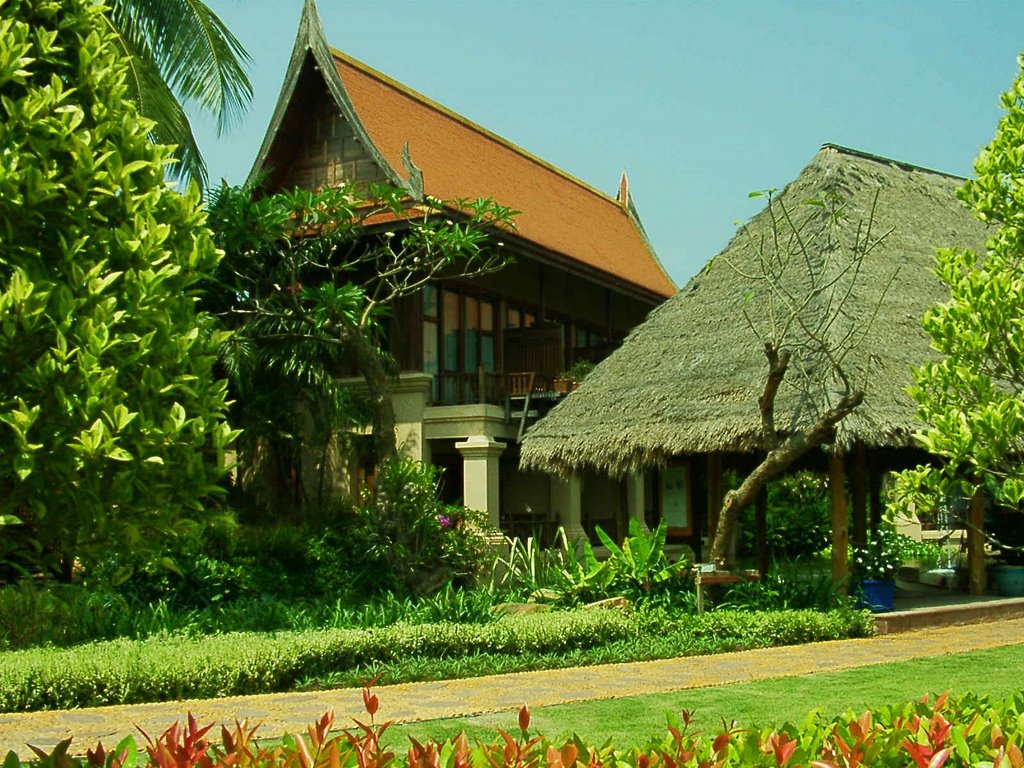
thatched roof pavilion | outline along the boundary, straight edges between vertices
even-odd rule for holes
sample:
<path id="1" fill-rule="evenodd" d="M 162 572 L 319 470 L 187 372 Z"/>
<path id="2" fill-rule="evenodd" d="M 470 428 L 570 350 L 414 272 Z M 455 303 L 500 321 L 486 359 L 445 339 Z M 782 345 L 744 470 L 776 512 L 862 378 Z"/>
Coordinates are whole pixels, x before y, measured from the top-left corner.
<path id="1" fill-rule="evenodd" d="M 754 317 L 767 310 L 763 293 L 750 297 L 750 286 L 741 273 L 756 270 L 758 254 L 753 244 L 772 231 L 767 208 L 753 218 L 716 257 L 675 296 L 656 309 L 571 395 L 527 433 L 522 450 L 522 466 L 567 474 L 588 469 L 619 475 L 662 465 L 679 456 L 757 454 L 760 424 L 757 401 L 763 390 L 768 370 L 762 342 L 744 320 L 744 309 Z M 826 446 L 827 453 L 853 455 L 880 449 L 909 449 L 920 422 L 906 389 L 912 382 L 911 369 L 934 356 L 920 321 L 926 309 L 949 295 L 932 271 L 937 247 L 983 247 L 987 229 L 954 196 L 963 179 L 833 145 L 824 145 L 800 175 L 775 197 L 798 216 L 803 202 L 823 194 L 838 195 L 845 201 L 845 214 L 838 226 L 850 231 L 872 216 L 874 233 L 890 233 L 866 258 L 834 334 L 867 321 L 877 309 L 877 316 L 864 339 L 848 356 L 843 365 L 854 386 L 865 391 L 863 403 L 837 427 L 834 446 Z M 783 387 L 776 402 L 777 424 L 799 426 L 808 416 L 799 406 L 801 393 Z M 811 242 L 809 251 L 828 246 Z"/>
<path id="2" fill-rule="evenodd" d="M 761 341 L 743 321 L 743 310 L 757 314 L 746 297 L 749 287 L 737 270 L 752 269 L 752 240 L 770 227 L 764 211 L 673 298 L 654 310 L 613 355 L 599 365 L 576 392 L 530 430 L 522 448 L 522 465 L 561 472 L 592 468 L 615 474 L 662 463 L 676 455 L 755 451 L 759 434 L 757 399 L 764 387 L 766 364 Z M 859 443 L 869 447 L 909 447 L 912 432 L 919 427 L 914 403 L 904 391 L 911 383 L 911 366 L 921 364 L 934 355 L 920 323 L 925 309 L 949 296 L 932 271 L 937 247 L 982 247 L 986 228 L 954 198 L 962 179 L 826 144 L 797 178 L 781 192 L 778 199 L 792 210 L 822 192 L 840 194 L 846 202 L 845 227 L 855 227 L 869 216 L 878 191 L 874 231 L 893 230 L 865 260 L 856 292 L 847 308 L 853 322 L 866 321 L 884 296 L 867 338 L 849 356 L 846 366 L 855 384 L 865 389 L 864 403 L 839 426 L 835 443 L 845 451 Z M 777 403 L 781 425 L 794 416 L 796 392 L 782 390 Z M 893 285 L 888 285 L 896 266 L 900 266 Z"/>

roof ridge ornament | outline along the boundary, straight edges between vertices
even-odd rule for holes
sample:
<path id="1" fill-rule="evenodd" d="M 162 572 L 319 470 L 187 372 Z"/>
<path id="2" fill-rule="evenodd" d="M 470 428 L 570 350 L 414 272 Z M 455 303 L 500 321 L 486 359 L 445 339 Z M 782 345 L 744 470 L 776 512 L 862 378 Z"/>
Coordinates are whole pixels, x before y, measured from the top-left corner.
<path id="1" fill-rule="evenodd" d="M 421 169 L 413 163 L 411 159 L 408 141 L 403 146 L 401 155 L 404 168 L 408 174 L 408 179 L 404 181 L 403 186 L 414 200 L 421 201 L 424 199 L 424 190 L 423 175 Z"/>
<path id="2" fill-rule="evenodd" d="M 628 210 L 630 206 L 630 201 L 629 182 L 625 167 L 621 174 L 618 193 L 616 198 L 618 202 L 624 209 Z"/>

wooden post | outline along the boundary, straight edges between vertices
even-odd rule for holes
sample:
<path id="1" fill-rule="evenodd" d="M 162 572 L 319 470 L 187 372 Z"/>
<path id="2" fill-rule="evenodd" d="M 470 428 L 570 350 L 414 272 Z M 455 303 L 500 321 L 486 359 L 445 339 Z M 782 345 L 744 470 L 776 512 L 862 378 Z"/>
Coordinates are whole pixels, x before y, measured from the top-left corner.
<path id="1" fill-rule="evenodd" d="M 876 449 L 871 454 L 868 460 L 869 492 L 870 518 L 870 529 L 873 536 L 877 534 L 882 520 L 882 474 Z"/>
<path id="2" fill-rule="evenodd" d="M 757 541 L 756 545 L 758 568 L 763 579 L 767 574 L 770 567 L 767 537 L 767 502 L 768 496 L 767 485 L 760 490 L 755 499 L 756 533 Z"/>
<path id="3" fill-rule="evenodd" d="M 852 542 L 854 546 L 863 547 L 867 544 L 867 500 L 868 490 L 866 450 L 863 445 L 858 445 L 854 453 L 853 472 L 851 479 L 852 513 Z"/>
<path id="4" fill-rule="evenodd" d="M 717 531 L 719 516 L 724 499 L 723 482 L 722 457 L 720 453 L 708 453 L 706 459 L 706 473 L 708 516 L 708 550 L 709 553 Z"/>
<path id="5" fill-rule="evenodd" d="M 970 501 L 969 520 L 967 531 L 967 540 L 969 583 L 969 594 L 974 595 L 981 595 L 986 593 L 986 578 L 983 530 L 984 526 L 985 496 L 983 488 L 977 487 Z"/>
<path id="6" fill-rule="evenodd" d="M 847 554 L 848 544 L 848 508 L 846 490 L 846 474 L 843 454 L 838 452 L 829 455 L 830 512 L 832 533 L 832 553 L 831 560 L 833 581 L 841 588 L 845 588 L 849 578 L 849 571 Z"/>

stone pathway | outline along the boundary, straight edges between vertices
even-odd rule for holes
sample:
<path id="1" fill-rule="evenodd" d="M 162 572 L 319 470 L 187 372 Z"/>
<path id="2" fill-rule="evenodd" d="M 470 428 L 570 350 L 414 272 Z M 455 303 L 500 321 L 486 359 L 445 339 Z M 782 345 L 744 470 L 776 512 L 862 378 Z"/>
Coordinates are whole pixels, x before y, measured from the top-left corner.
<path id="1" fill-rule="evenodd" d="M 863 639 L 835 641 L 697 657 L 501 675 L 460 680 L 381 686 L 375 690 L 381 700 L 381 717 L 398 722 L 433 720 L 517 709 L 525 703 L 537 707 L 588 700 L 606 699 L 722 685 L 761 679 L 808 674 L 1020 644 L 1024 644 L 1024 618 L 997 622 L 941 627 Z M 83 752 L 101 739 L 110 747 L 139 726 L 154 736 L 190 711 L 202 723 L 233 723 L 237 718 L 263 722 L 259 732 L 265 736 L 300 732 L 328 709 L 335 709 L 339 726 L 346 727 L 354 717 L 365 718 L 360 689 L 275 694 L 73 710 L 0 715 L 0 756 L 11 750 L 28 757 L 27 742 L 46 748 L 74 734 L 73 752 Z"/>

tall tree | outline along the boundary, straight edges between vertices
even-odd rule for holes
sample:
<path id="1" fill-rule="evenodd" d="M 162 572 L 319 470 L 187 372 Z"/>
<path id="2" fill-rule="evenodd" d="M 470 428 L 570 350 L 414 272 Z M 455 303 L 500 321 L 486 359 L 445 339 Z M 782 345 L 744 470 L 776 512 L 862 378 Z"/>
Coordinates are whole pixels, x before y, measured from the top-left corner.
<path id="1" fill-rule="evenodd" d="M 207 170 L 182 102 L 194 105 L 215 115 L 219 132 L 232 125 L 247 107 L 252 95 L 252 88 L 245 71 L 249 56 L 235 36 L 202 0 L 109 0 L 109 26 L 128 66 L 127 85 L 140 113 L 155 122 L 150 135 L 155 143 L 177 146 L 174 155 L 178 162 L 168 169 L 173 178 L 194 179 L 203 188 L 208 185 Z"/>
<path id="2" fill-rule="evenodd" d="M 914 371 L 916 385 L 911 392 L 928 427 L 916 436 L 923 449 L 943 460 L 939 465 L 921 466 L 898 476 L 898 497 L 929 509 L 940 504 L 945 496 L 970 496 L 980 487 L 1003 505 L 1019 508 L 1024 499 L 1024 464 L 1020 463 L 1024 440 L 1024 216 L 1024 55 L 1018 61 L 1020 71 L 1010 90 L 1001 97 L 1004 113 L 992 141 L 981 151 L 973 166 L 978 177 L 967 181 L 958 192 L 959 198 L 983 220 L 996 226 L 983 255 L 969 250 L 939 250 L 934 273 L 951 289 L 949 302 L 929 309 L 923 324 L 941 358 Z"/>
<path id="3" fill-rule="evenodd" d="M 225 470 L 224 450 L 234 435 L 225 422 L 226 383 L 214 375 L 217 345 L 223 340 L 209 316 L 195 312 L 197 285 L 214 270 L 219 259 L 195 192 L 183 197 L 164 185 L 164 167 L 170 150 L 147 140 L 152 123 L 138 115 L 127 88 L 125 62 L 99 5 L 91 0 L 7 0 L 0 4 L 0 515 L 16 516 L 30 539 L 54 557 L 66 578 L 76 557 L 98 557 L 114 546 L 142 550 L 203 512 Z"/>

